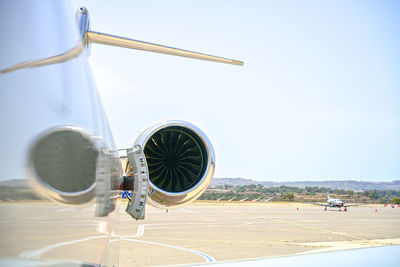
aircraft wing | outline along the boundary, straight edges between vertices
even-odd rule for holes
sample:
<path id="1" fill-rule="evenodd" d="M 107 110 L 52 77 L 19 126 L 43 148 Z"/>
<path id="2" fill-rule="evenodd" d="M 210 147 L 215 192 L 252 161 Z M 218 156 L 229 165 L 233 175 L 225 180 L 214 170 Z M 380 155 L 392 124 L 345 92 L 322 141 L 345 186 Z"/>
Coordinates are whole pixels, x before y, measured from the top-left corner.
<path id="1" fill-rule="evenodd" d="M 364 204 L 360 203 L 362 204 L 344 204 L 343 207 L 348 207 L 355 206 L 366 205 Z"/>
<path id="2" fill-rule="evenodd" d="M 147 42 L 132 39 L 98 32 L 92 31 L 87 31 L 87 35 L 88 39 L 91 43 L 96 43 L 108 45 L 128 48 L 145 51 L 172 55 L 191 58 L 203 60 L 229 64 L 242 66 L 244 63 L 241 61 L 200 53 L 166 46 Z"/>
<path id="3" fill-rule="evenodd" d="M 297 255 L 292 256 L 263 258 L 243 260 L 219 262 L 212 264 L 214 266 L 230 266 L 228 267 L 237 266 L 287 266 L 316 267 L 322 266 L 327 267 L 350 266 L 361 266 L 365 267 L 374 266 L 399 266 L 400 262 L 399 254 L 400 252 L 400 246 L 383 246 L 381 247 L 377 247 L 356 249 L 321 253 Z M 205 266 L 203 265 L 191 265 L 194 266 Z"/>
<path id="4" fill-rule="evenodd" d="M 321 206 L 329 206 L 329 204 L 325 203 L 313 203 L 309 202 L 306 204 L 309 204 Z"/>

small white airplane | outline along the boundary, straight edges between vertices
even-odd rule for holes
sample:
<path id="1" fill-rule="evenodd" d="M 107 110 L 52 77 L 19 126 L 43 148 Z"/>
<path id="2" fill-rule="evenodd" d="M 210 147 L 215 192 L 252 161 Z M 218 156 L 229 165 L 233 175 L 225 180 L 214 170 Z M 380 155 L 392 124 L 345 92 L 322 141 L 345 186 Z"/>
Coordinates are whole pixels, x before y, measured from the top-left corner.
<path id="1" fill-rule="evenodd" d="M 339 208 L 339 211 L 341 211 L 341 208 L 344 208 L 344 211 L 347 211 L 347 208 L 351 206 L 358 206 L 361 204 L 346 204 L 343 200 L 336 198 L 331 198 L 330 199 L 329 194 L 327 194 L 327 203 L 310 203 L 314 205 L 324 206 L 325 208 L 324 210 L 326 211 L 328 207 L 333 208 Z"/>

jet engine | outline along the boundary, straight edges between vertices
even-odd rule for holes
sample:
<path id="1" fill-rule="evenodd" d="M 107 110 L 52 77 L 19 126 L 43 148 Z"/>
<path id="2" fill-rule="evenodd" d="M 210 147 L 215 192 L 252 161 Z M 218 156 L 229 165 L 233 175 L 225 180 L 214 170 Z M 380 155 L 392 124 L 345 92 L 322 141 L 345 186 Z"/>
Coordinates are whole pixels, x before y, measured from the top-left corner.
<path id="1" fill-rule="evenodd" d="M 113 200 L 112 195 L 116 189 L 121 177 L 119 158 L 117 154 L 107 148 L 102 138 L 93 134 L 82 128 L 74 126 L 61 125 L 42 132 L 31 144 L 27 161 L 27 175 L 30 186 L 34 189 L 37 194 L 61 204 L 69 205 L 73 206 L 87 204 L 93 202 L 96 198 L 96 216 L 106 216 L 113 208 Z"/>
<path id="2" fill-rule="evenodd" d="M 181 206 L 197 199 L 204 191 L 212 179 L 215 167 L 215 158 L 212 146 L 206 135 L 197 127 L 185 121 L 170 120 L 156 123 L 147 128 L 135 141 L 134 146 L 140 146 L 143 152 L 147 162 L 149 181 L 149 186 L 147 202 L 156 207 L 166 209 Z"/>
<path id="3" fill-rule="evenodd" d="M 46 132 L 40 135 L 31 147 L 28 163 L 28 176 L 32 185 L 38 193 L 59 203 L 76 205 L 89 202 L 95 197 L 95 189 L 96 167 L 99 150 L 96 146 L 90 134 L 83 129 L 77 127 L 67 126 L 62 126 L 50 129 Z"/>

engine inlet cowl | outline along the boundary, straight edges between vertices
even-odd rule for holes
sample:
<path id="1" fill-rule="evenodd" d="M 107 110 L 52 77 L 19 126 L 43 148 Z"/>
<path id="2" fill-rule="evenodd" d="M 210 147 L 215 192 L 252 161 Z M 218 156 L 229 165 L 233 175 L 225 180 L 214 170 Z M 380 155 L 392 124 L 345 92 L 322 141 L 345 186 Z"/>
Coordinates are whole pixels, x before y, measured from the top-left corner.
<path id="1" fill-rule="evenodd" d="M 78 205 L 90 202 L 94 199 L 95 195 L 96 174 L 99 152 L 96 139 L 84 129 L 71 126 L 60 126 L 48 130 L 40 135 L 33 143 L 30 149 L 27 166 L 28 176 L 31 184 L 37 193 L 56 202 L 69 205 Z"/>
<path id="2" fill-rule="evenodd" d="M 134 145 L 140 145 L 143 149 L 148 165 L 150 187 L 149 194 L 150 199 L 149 203 L 161 208 L 167 208 L 176 207 L 190 202 L 198 198 L 206 188 L 211 180 L 215 169 L 215 158 L 213 149 L 211 143 L 203 132 L 195 126 L 189 123 L 182 121 L 164 121 L 151 126 L 139 136 Z"/>

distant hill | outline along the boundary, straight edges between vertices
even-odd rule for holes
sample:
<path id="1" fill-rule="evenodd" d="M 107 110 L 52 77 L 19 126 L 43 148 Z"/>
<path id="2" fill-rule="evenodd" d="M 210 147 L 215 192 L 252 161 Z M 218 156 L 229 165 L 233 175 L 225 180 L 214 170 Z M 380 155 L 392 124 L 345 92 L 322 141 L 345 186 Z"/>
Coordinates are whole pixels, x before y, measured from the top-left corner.
<path id="1" fill-rule="evenodd" d="M 1 181 L 0 182 L 0 186 L 9 187 L 28 187 L 27 181 L 24 179 L 9 179 L 11 180 Z"/>
<path id="2" fill-rule="evenodd" d="M 396 180 L 391 182 L 373 182 L 363 181 L 345 180 L 343 181 L 339 180 L 317 181 L 294 181 L 292 182 L 288 181 L 284 182 L 262 181 L 258 181 L 250 179 L 240 178 L 213 178 L 210 184 L 210 188 L 225 185 L 239 186 L 255 184 L 256 185 L 261 184 L 266 187 L 272 187 L 287 186 L 303 188 L 308 187 L 325 187 L 335 189 L 341 189 L 348 190 L 348 189 L 356 191 L 365 190 L 393 190 L 400 191 L 400 180 Z M 28 188 L 27 181 L 22 179 L 13 179 L 15 180 L 0 181 L 0 191 L 6 190 L 6 188 Z"/>
<path id="3" fill-rule="evenodd" d="M 283 182 L 261 181 L 257 181 L 249 179 L 241 178 L 215 178 L 210 182 L 210 187 L 216 187 L 222 185 L 243 186 L 241 185 L 261 184 L 266 187 L 272 187 L 287 186 L 303 188 L 308 187 L 325 187 L 334 189 L 355 190 L 353 191 L 366 190 L 393 190 L 400 191 L 400 180 L 396 180 L 391 182 L 374 182 L 362 181 L 346 180 L 342 181 L 340 180 L 318 181 L 303 181 Z"/>
<path id="4" fill-rule="evenodd" d="M 0 183 L 0 201 L 9 201 L 32 200 L 38 200 L 41 198 L 40 197 L 36 195 L 34 191 L 29 186 L 26 180 L 22 179 L 14 179 L 10 180 L 2 181 Z"/>

